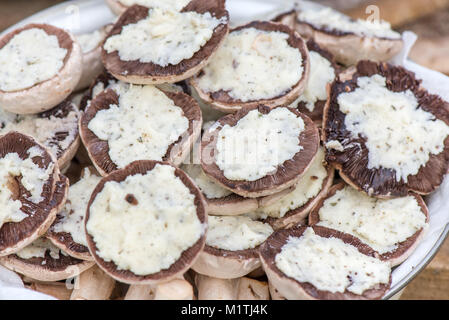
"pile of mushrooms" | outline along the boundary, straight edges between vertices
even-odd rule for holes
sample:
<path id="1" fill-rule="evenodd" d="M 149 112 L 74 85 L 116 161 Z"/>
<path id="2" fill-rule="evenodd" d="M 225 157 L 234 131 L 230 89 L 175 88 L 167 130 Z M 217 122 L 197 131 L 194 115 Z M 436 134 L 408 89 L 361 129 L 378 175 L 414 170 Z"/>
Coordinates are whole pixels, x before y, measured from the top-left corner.
<path id="1" fill-rule="evenodd" d="M 0 205 L 0 264 L 20 274 L 27 288 L 61 299 L 84 300 L 171 300 L 381 299 L 390 288 L 392 268 L 406 260 L 425 235 L 431 218 L 422 196 L 436 191 L 449 169 L 449 103 L 426 91 L 411 71 L 385 63 L 403 47 L 402 39 L 384 22 L 355 21 L 331 9 L 300 0 L 294 9 L 268 21 L 254 21 L 231 30 L 225 0 L 106 0 L 107 4 L 117 16 L 116 22 L 80 36 L 47 24 L 30 24 L 0 37 Z M 28 42 L 37 37 L 43 50 L 34 53 Z"/>

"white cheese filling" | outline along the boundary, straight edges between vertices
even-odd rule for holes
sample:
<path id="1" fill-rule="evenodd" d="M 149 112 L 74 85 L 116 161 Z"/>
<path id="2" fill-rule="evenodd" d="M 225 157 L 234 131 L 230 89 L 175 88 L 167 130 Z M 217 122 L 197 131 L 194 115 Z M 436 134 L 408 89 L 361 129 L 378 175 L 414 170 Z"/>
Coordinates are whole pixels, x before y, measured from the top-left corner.
<path id="1" fill-rule="evenodd" d="M 94 50 L 95 49 L 100 46 L 105 37 L 105 32 L 102 30 L 96 30 L 90 33 L 88 33 L 74 36 L 80 45 L 83 53 L 87 53 Z"/>
<path id="2" fill-rule="evenodd" d="M 143 63 L 153 63 L 165 67 L 169 65 L 177 65 L 182 61 L 190 58 L 197 52 L 211 39 L 214 29 L 220 24 L 226 23 L 225 19 L 218 20 L 208 12 L 201 14 L 194 12 L 178 12 L 171 10 L 163 10 L 159 8 L 149 9 L 149 16 L 135 23 L 124 26 L 120 34 L 114 35 L 108 38 L 104 45 L 104 49 L 109 53 L 117 51 L 121 60 L 126 61 L 133 61 L 137 60 Z"/>
<path id="3" fill-rule="evenodd" d="M 23 31 L 14 36 L 4 47 L 0 49 L 0 90 L 7 91 L 11 91 L 22 90 L 33 86 L 39 83 L 55 77 L 64 64 L 63 60 L 67 54 L 67 50 L 59 46 L 58 38 L 53 35 L 48 35 L 44 30 L 36 28 L 32 28 Z"/>
<path id="4" fill-rule="evenodd" d="M 253 220 L 247 217 L 241 216 L 224 216 L 220 217 L 214 216 L 209 216 L 208 219 L 209 227 L 206 240 L 206 245 L 219 249 L 234 251 L 252 249 L 260 245 L 274 232 L 272 228 L 269 224 Z"/>
<path id="5" fill-rule="evenodd" d="M 16 255 L 20 258 L 27 260 L 33 258 L 45 258 L 46 251 L 50 251 L 49 252 L 50 257 L 56 260 L 60 259 L 60 253 L 66 256 L 68 255 L 65 252 L 52 244 L 51 241 L 45 238 L 38 238 L 29 245 L 17 252 Z"/>
<path id="6" fill-rule="evenodd" d="M 179 259 L 182 253 L 196 243 L 205 232 L 205 227 L 197 217 L 197 208 L 194 203 L 195 196 L 190 191 L 174 173 L 175 169 L 171 166 L 157 164 L 152 170 L 143 175 L 139 174 L 127 177 L 123 182 L 110 181 L 105 184 L 103 189 L 95 198 L 90 208 L 90 216 L 86 226 L 87 232 L 92 236 L 97 248 L 97 254 L 106 261 L 111 261 L 115 263 L 119 270 L 128 270 L 137 275 L 146 275 L 155 273 L 168 268 Z"/>
<path id="7" fill-rule="evenodd" d="M 343 14 L 331 8 L 311 3 L 308 1 L 300 1 L 298 5 L 299 11 L 297 17 L 298 21 L 309 23 L 317 28 L 329 31 L 333 31 L 333 30 L 353 33 L 360 36 L 369 37 L 375 37 L 395 39 L 398 39 L 402 36 L 397 32 L 393 31 L 390 24 L 386 21 L 373 19 L 372 21 L 360 19 L 354 20 Z"/>
<path id="8" fill-rule="evenodd" d="M 206 175 L 199 164 L 185 164 L 180 168 L 183 170 L 192 178 L 203 193 L 208 199 L 213 199 L 222 198 L 231 195 L 233 192 L 222 187 L 217 183 L 213 181 L 208 177 Z"/>
<path id="9" fill-rule="evenodd" d="M 267 114 L 262 114 L 257 110 L 253 110 L 237 122 L 235 126 L 226 125 L 220 130 L 217 138 L 216 151 L 216 164 L 222 170 L 225 177 L 231 180 L 239 180 L 254 181 L 276 171 L 278 166 L 293 158 L 293 156 L 304 148 L 299 145 L 299 137 L 301 133 L 305 128 L 304 120 L 286 108 L 277 108 L 272 110 Z"/>
<path id="10" fill-rule="evenodd" d="M 145 6 L 149 8 L 160 8 L 168 10 L 169 9 L 179 11 L 180 11 L 192 0 L 119 0 L 119 2 L 128 7 L 136 4 L 138 5 Z"/>
<path id="11" fill-rule="evenodd" d="M 127 85 L 122 83 L 118 88 L 119 100 L 119 105 L 110 105 L 109 109 L 100 110 L 88 124 L 88 128 L 99 138 L 108 142 L 110 158 L 119 168 L 123 168 L 132 161 L 145 159 L 150 160 L 161 160 L 167 152 L 169 146 L 178 140 L 183 133 L 187 132 L 189 125 L 189 121 L 184 115 L 183 110 L 179 107 L 161 91 L 153 86 Z"/>
<path id="12" fill-rule="evenodd" d="M 303 58 L 299 50 L 290 46 L 288 42 L 289 35 L 278 31 L 264 31 L 253 28 L 247 28 L 235 32 L 231 32 L 210 62 L 202 71 L 205 74 L 198 78 L 198 87 L 205 92 L 217 92 L 221 90 L 226 91 L 231 98 L 245 102 L 264 99 L 272 99 L 283 95 L 290 91 L 299 81 L 303 74 Z"/>
<path id="13" fill-rule="evenodd" d="M 312 113 L 316 105 L 314 104 L 318 101 L 327 101 L 327 92 L 326 87 L 328 83 L 332 83 L 335 77 L 335 71 L 330 61 L 325 58 L 318 53 L 314 51 L 309 51 L 310 61 L 310 73 L 308 82 L 303 94 L 299 97 L 299 101 L 304 102 L 307 109 Z"/>
<path id="14" fill-rule="evenodd" d="M 311 199 L 317 196 L 322 189 L 323 182 L 327 176 L 327 170 L 324 163 L 325 154 L 323 148 L 320 148 L 310 167 L 296 185 L 294 190 L 283 197 L 274 203 L 268 206 L 262 207 L 257 210 L 265 219 L 267 216 L 275 218 L 282 218 L 288 212 L 304 205 Z"/>
<path id="15" fill-rule="evenodd" d="M 364 291 L 374 288 L 377 284 L 388 284 L 391 270 L 389 263 L 360 253 L 354 246 L 345 243 L 341 240 L 337 238 L 327 238 L 321 237 L 315 234 L 312 228 L 308 228 L 301 237 L 290 237 L 279 253 L 275 256 L 275 265 L 286 275 L 300 282 L 308 282 L 320 290 L 334 293 L 338 292 L 342 293 L 346 290 L 355 294 L 361 295 Z"/>
<path id="16" fill-rule="evenodd" d="M 89 169 L 85 168 L 83 172 L 83 175 L 79 181 L 70 186 L 66 203 L 60 213 L 59 213 L 63 218 L 54 226 L 52 231 L 57 233 L 64 232 L 70 234 L 74 242 L 83 245 L 87 247 L 87 241 L 84 228 L 84 218 L 89 200 L 93 191 L 102 177 L 100 177 L 90 173 Z"/>
<path id="17" fill-rule="evenodd" d="M 415 95 L 409 90 L 402 92 L 393 92 L 387 89 L 385 78 L 377 74 L 371 77 L 358 77 L 358 88 L 351 92 L 341 93 L 338 97 L 339 110 L 345 114 L 345 125 L 354 138 L 361 136 L 366 138 L 366 146 L 368 150 L 368 168 L 387 168 L 395 171 L 397 181 L 403 180 L 407 182 L 409 175 L 416 175 L 421 167 L 425 165 L 429 159 L 430 155 L 436 155 L 444 151 L 444 141 L 449 134 L 449 126 L 442 121 L 435 118 L 435 116 L 421 108 Z"/>
<path id="18" fill-rule="evenodd" d="M 44 200 L 42 194 L 44 185 L 49 179 L 53 171 L 54 164 L 50 164 L 47 168 L 40 168 L 31 159 L 42 154 L 42 150 L 37 147 L 33 147 L 28 150 L 29 156 L 26 160 L 21 159 L 17 153 L 9 153 L 0 159 L 0 208 L 0 228 L 4 223 L 11 222 L 20 222 L 28 216 L 21 210 L 22 205 L 22 201 L 13 199 L 14 195 L 12 189 L 16 188 L 14 179 L 19 177 L 20 182 L 23 186 L 31 195 L 26 199 L 36 204 Z"/>
<path id="19" fill-rule="evenodd" d="M 20 115 L 7 112 L 0 108 L 0 136 L 11 131 L 17 131 L 33 137 L 39 142 L 45 145 L 54 156 L 58 158 L 63 152 L 69 148 L 72 143 L 76 140 L 78 133 L 78 112 L 74 110 L 70 111 L 64 118 L 56 117 L 52 115 L 49 117 L 40 117 L 37 115 Z M 62 133 L 67 133 L 67 135 L 62 136 Z"/>
<path id="20" fill-rule="evenodd" d="M 381 254 L 393 251 L 398 248 L 398 244 L 406 240 L 420 230 L 427 227 L 426 217 L 414 196 L 409 196 L 389 200 L 371 198 L 361 192 L 357 191 L 351 187 L 347 186 L 341 190 L 338 190 L 334 195 L 326 200 L 318 213 L 320 220 L 319 225 L 334 229 L 351 234 L 370 246 Z"/>

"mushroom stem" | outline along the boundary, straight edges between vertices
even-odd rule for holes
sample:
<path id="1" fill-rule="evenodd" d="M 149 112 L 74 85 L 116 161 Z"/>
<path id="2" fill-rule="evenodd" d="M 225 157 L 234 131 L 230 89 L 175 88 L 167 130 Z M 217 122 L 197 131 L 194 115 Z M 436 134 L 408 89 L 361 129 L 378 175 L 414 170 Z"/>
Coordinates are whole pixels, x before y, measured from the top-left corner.
<path id="1" fill-rule="evenodd" d="M 194 300 L 194 296 L 193 289 L 192 285 L 186 280 L 182 279 L 175 279 L 168 282 L 159 284 L 156 288 L 155 293 L 154 300 Z"/>
<path id="2" fill-rule="evenodd" d="M 222 279 L 214 278 L 198 274 L 195 280 L 198 290 L 198 300 L 269 300 L 269 291 L 267 283 L 244 277 L 236 279 Z"/>
<path id="3" fill-rule="evenodd" d="M 104 300 L 109 299 L 114 288 L 115 284 L 115 280 L 102 271 L 98 266 L 94 266 L 80 274 L 75 281 L 75 287 L 70 298 L 72 300 Z"/>
<path id="4" fill-rule="evenodd" d="M 239 278 L 237 300 L 270 300 L 270 295 L 269 290 L 267 282 L 260 281 L 252 279 L 245 277 Z"/>
<path id="5" fill-rule="evenodd" d="M 65 284 L 66 283 L 56 282 L 47 283 L 39 282 L 34 282 L 29 285 L 25 286 L 28 288 L 38 292 L 52 296 L 57 299 L 60 300 L 69 300 L 72 293 L 72 290 L 68 288 Z"/>
<path id="6" fill-rule="evenodd" d="M 205 276 L 197 273 L 195 280 L 198 291 L 198 300 L 235 300 L 237 296 L 237 291 L 238 279 L 221 279 Z"/>
<path id="7" fill-rule="evenodd" d="M 194 300 L 193 286 L 186 280 L 181 276 L 167 282 L 164 282 L 157 285 L 131 285 L 126 293 L 125 300 Z"/>
<path id="8" fill-rule="evenodd" d="M 285 297 L 283 297 L 275 287 L 269 283 L 269 289 L 270 295 L 272 300 L 286 300 Z"/>

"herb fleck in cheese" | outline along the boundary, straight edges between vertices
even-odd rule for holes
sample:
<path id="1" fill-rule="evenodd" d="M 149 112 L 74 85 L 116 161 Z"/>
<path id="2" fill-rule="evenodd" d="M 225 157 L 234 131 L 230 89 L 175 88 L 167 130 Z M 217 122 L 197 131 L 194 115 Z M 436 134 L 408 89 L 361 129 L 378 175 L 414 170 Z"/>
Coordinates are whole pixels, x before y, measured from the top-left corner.
<path id="1" fill-rule="evenodd" d="M 20 182 L 24 188 L 31 194 L 26 198 L 33 203 L 37 204 L 44 200 L 42 196 L 43 188 L 44 184 L 48 181 L 53 170 L 53 163 L 46 168 L 41 168 L 33 162 L 31 158 L 41 154 L 41 150 L 36 147 L 33 147 L 28 150 L 29 156 L 26 160 L 21 159 L 17 153 L 9 153 L 0 159 L 0 206 L 3 210 L 0 210 L 0 228 L 4 223 L 11 222 L 20 222 L 28 216 L 21 210 L 22 202 L 14 197 L 13 191 L 18 183 L 16 179 L 20 178 Z"/>
<path id="2" fill-rule="evenodd" d="M 66 256 L 68 255 L 62 250 L 53 245 L 50 240 L 43 238 L 38 238 L 33 242 L 29 245 L 17 252 L 16 255 L 20 258 L 27 260 L 33 258 L 45 258 L 46 252 L 49 251 L 49 256 L 57 261 L 60 257 L 60 253 Z"/>
<path id="3" fill-rule="evenodd" d="M 318 53 L 314 51 L 309 51 L 310 61 L 310 73 L 308 82 L 306 87 L 304 93 L 300 96 L 299 101 L 304 102 L 307 109 L 312 113 L 316 105 L 314 104 L 318 101 L 323 101 L 327 100 L 327 92 L 326 88 L 327 84 L 332 82 L 335 77 L 335 71 L 330 62 L 325 58 Z"/>
<path id="4" fill-rule="evenodd" d="M 0 49 L 0 90 L 7 91 L 11 91 L 22 90 L 33 86 L 39 83 L 55 77 L 64 64 L 63 60 L 67 54 L 67 50 L 59 46 L 58 38 L 53 35 L 48 35 L 44 30 L 37 28 L 31 28 L 23 31 L 14 36 L 5 46 Z"/>
<path id="5" fill-rule="evenodd" d="M 287 108 L 277 108 L 272 110 L 267 114 L 260 113 L 257 109 L 251 111 L 233 126 L 226 125 L 219 131 L 216 148 L 217 152 L 216 157 L 216 164 L 222 170 L 225 177 L 231 180 L 238 180 L 255 181 L 277 170 L 277 167 L 293 157 L 297 153 L 303 149 L 299 144 L 299 137 L 301 133 L 305 128 L 302 118 L 293 113 Z"/>
<path id="6" fill-rule="evenodd" d="M 131 162 L 137 160 L 161 160 L 167 152 L 169 146 L 178 140 L 181 135 L 188 130 L 189 122 L 184 115 L 183 110 L 179 107 L 161 91 L 153 86 L 126 85 L 122 83 L 118 87 L 119 105 L 110 105 L 108 109 L 98 111 L 94 118 L 89 122 L 88 127 L 97 137 L 108 142 L 109 148 L 109 155 L 113 162 L 121 169 Z"/>
<path id="7" fill-rule="evenodd" d="M 95 187 L 101 179 L 101 177 L 91 174 L 89 170 L 85 168 L 81 179 L 75 184 L 70 186 L 66 203 L 65 205 L 59 214 L 63 217 L 53 228 L 52 232 L 65 232 L 70 234 L 74 242 L 87 246 L 87 242 L 84 229 L 84 219 L 88 203 Z"/>
<path id="8" fill-rule="evenodd" d="M 222 187 L 218 184 L 210 179 L 206 175 L 203 171 L 200 165 L 194 164 L 185 164 L 180 168 L 183 170 L 192 178 L 203 193 L 208 199 L 213 199 L 222 198 L 232 194 L 232 192 Z"/>
<path id="9" fill-rule="evenodd" d="M 221 90 L 227 92 L 231 98 L 245 102 L 264 99 L 271 99 L 288 93 L 300 80 L 303 74 L 303 58 L 299 50 L 290 46 L 287 41 L 290 35 L 277 31 L 264 31 L 253 28 L 247 28 L 229 34 L 224 43 L 208 65 L 201 71 L 205 74 L 198 78 L 198 87 L 205 92 L 217 92 Z"/>
<path id="10" fill-rule="evenodd" d="M 209 216 L 208 220 L 209 224 L 209 229 L 207 234 L 206 243 L 207 245 L 215 248 L 233 251 L 243 250 L 255 248 L 261 244 L 273 233 L 273 229 L 269 224 L 253 220 L 247 217 L 239 216 L 225 216 L 221 217 L 213 216 Z"/>
<path id="11" fill-rule="evenodd" d="M 305 22 L 314 26 L 319 29 L 323 29 L 327 31 L 336 31 L 352 33 L 362 36 L 369 37 L 376 37 L 394 39 L 398 39 L 402 36 L 391 29 L 391 25 L 387 22 L 378 19 L 368 20 L 359 19 L 355 20 L 331 8 L 322 6 L 301 0 L 298 7 L 299 11 L 297 17 L 298 21 Z"/>
<path id="12" fill-rule="evenodd" d="M 63 152 L 67 150 L 76 139 L 78 134 L 78 111 L 73 109 L 65 117 L 57 117 L 53 115 L 49 117 L 41 117 L 37 115 L 20 115 L 7 112 L 0 108 L 0 135 L 6 134 L 10 131 L 17 131 L 33 137 L 39 142 L 45 145 L 55 157 L 59 157 Z"/>
<path id="13" fill-rule="evenodd" d="M 352 134 L 353 138 L 365 137 L 368 150 L 368 168 L 387 168 L 395 171 L 397 181 L 403 180 L 407 182 L 409 175 L 416 175 L 421 167 L 425 165 L 429 159 L 430 155 L 440 154 L 444 149 L 444 141 L 449 134 L 449 126 L 419 106 L 418 101 L 414 94 L 409 90 L 401 92 L 394 92 L 387 89 L 385 78 L 377 74 L 371 77 L 362 77 L 358 79 L 358 88 L 351 92 L 341 93 L 338 97 L 339 110 L 345 114 L 345 126 Z"/>
<path id="14" fill-rule="evenodd" d="M 264 207 L 259 208 L 258 212 L 269 217 L 280 218 L 284 216 L 288 212 L 304 205 L 311 199 L 317 196 L 321 190 L 324 179 L 327 177 L 327 170 L 324 165 L 324 158 L 325 154 L 323 149 L 320 148 L 310 167 L 299 181 L 294 190 L 280 199 L 274 204 Z"/>
<path id="15" fill-rule="evenodd" d="M 275 264 L 284 274 L 300 282 L 307 282 L 315 286 L 318 290 L 327 291 L 334 293 L 338 292 L 342 293 L 346 290 L 355 294 L 361 295 L 365 291 L 373 288 L 380 284 L 388 284 L 391 271 L 389 263 L 360 253 L 355 247 L 345 243 L 341 240 L 337 238 L 327 238 L 321 237 L 315 234 L 312 228 L 308 228 L 301 237 L 290 237 L 279 253 L 275 256 Z"/>
<path id="16" fill-rule="evenodd" d="M 320 219 L 319 225 L 338 230 L 351 234 L 363 241 L 375 250 L 382 254 L 396 250 L 398 244 L 406 240 L 420 230 L 427 227 L 426 217 L 418 203 L 415 197 L 411 196 L 393 199 L 379 199 L 371 198 L 364 194 L 348 186 L 338 191 L 324 202 L 322 207 L 318 212 Z"/>
<path id="17" fill-rule="evenodd" d="M 87 232 L 92 236 L 97 248 L 97 254 L 106 261 L 111 261 L 115 263 L 119 270 L 128 270 L 138 275 L 146 275 L 155 273 L 168 268 L 179 259 L 182 253 L 196 243 L 205 232 L 205 227 L 197 217 L 197 208 L 194 202 L 195 197 L 179 178 L 174 175 L 175 167 L 157 164 L 152 170 L 143 175 L 139 174 L 129 176 L 122 182 L 109 181 L 105 183 L 103 190 L 97 194 L 90 208 L 90 216 L 86 226 Z M 127 201 L 131 194 L 135 201 Z"/>
<path id="18" fill-rule="evenodd" d="M 197 52 L 211 39 L 214 30 L 219 24 L 226 23 L 226 21 L 217 19 L 208 12 L 201 14 L 192 11 L 186 12 L 178 12 L 171 10 L 165 10 L 158 8 L 150 9 L 148 17 L 135 23 L 124 26 L 120 34 L 114 35 L 108 38 L 104 45 L 104 49 L 109 53 L 117 51 L 121 60 L 126 61 L 133 61 L 137 60 L 143 63 L 153 63 L 165 67 L 169 65 L 177 65 L 182 61 L 190 58 Z"/>

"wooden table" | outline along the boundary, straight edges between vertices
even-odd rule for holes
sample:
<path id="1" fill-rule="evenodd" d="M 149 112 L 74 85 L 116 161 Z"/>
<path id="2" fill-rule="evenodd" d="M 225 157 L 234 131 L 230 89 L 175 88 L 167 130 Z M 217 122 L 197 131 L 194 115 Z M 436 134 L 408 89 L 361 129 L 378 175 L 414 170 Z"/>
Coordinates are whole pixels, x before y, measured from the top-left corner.
<path id="1" fill-rule="evenodd" d="M 421 272 L 419 276 L 412 281 L 405 290 L 401 299 L 444 299 L 449 300 L 449 239 L 447 239 L 439 252 L 430 264 Z M 50 6 L 64 1 L 58 0 L 35 0 L 31 1 L 27 0 L 8 0 L 0 2 L 0 31 L 20 20 L 32 14 Z"/>

